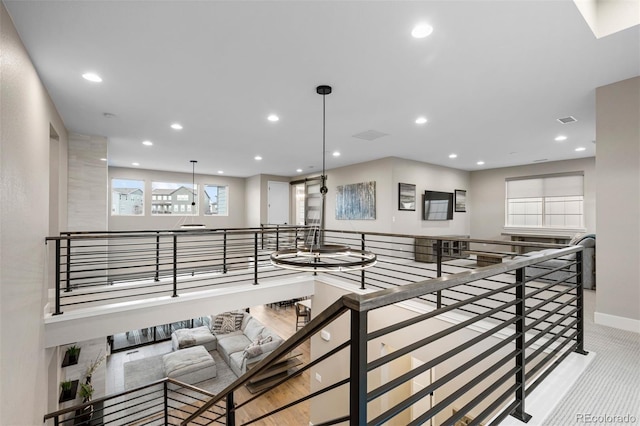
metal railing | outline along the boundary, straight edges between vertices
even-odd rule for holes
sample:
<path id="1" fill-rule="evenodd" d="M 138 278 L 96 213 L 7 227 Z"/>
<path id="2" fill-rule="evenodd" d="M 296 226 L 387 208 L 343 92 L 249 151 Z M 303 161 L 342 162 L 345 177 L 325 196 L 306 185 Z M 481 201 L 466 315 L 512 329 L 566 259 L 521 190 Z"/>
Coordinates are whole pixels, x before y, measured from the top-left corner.
<path id="1" fill-rule="evenodd" d="M 216 419 L 233 419 L 227 424 L 258 424 L 267 419 L 276 425 L 284 411 L 305 405 L 310 419 L 300 419 L 300 424 L 330 425 L 344 423 L 355 425 L 377 425 L 392 421 L 398 424 L 416 425 L 425 423 L 450 425 L 462 420 L 471 425 L 498 424 L 510 414 L 526 422 L 529 418 L 525 406 L 527 396 L 572 352 L 585 353 L 583 331 L 582 246 L 571 246 L 544 254 L 540 253 L 507 262 L 366 294 L 346 294 L 314 317 L 311 321 L 271 354 L 205 404 L 181 424 L 185 425 L 206 423 L 202 416 L 211 407 L 226 400 L 233 413 L 220 414 Z M 319 348 L 307 364 L 255 395 L 241 400 L 239 389 L 269 369 L 278 361 L 310 339 Z M 312 377 L 315 372 L 331 379 L 321 384 L 310 379 L 309 393 L 303 395 L 287 392 L 289 381 L 300 380 L 307 370 Z M 384 372 L 391 364 L 409 355 L 418 357 L 421 363 L 391 377 Z M 350 331 L 346 340 L 335 343 L 321 343 L 319 332 L 329 329 Z M 413 315 L 398 315 L 391 312 L 399 305 L 413 302 L 423 305 L 423 310 L 413 308 Z M 431 378 L 420 390 L 409 392 L 405 388 L 427 372 Z M 402 342 L 393 352 L 380 354 L 374 349 L 385 341 Z M 428 301 L 439 300 L 439 307 Z"/>
<path id="2" fill-rule="evenodd" d="M 68 232 L 56 237 L 46 237 L 46 244 L 54 250 L 55 272 L 53 314 L 60 315 L 66 310 L 88 308 L 120 302 L 166 296 L 176 297 L 185 293 L 241 284 L 258 284 L 263 281 L 291 276 L 297 272 L 272 267 L 269 258 L 271 251 L 296 247 L 303 242 L 310 228 L 297 226 L 273 226 L 247 229 L 201 229 L 158 231 Z M 451 272 L 443 271 L 443 263 L 468 257 L 471 244 L 480 247 L 472 253 L 496 253 L 496 249 L 487 250 L 483 244 L 502 245 L 498 252 L 512 257 L 514 247 L 563 247 L 558 245 L 531 243 L 478 240 L 449 237 L 431 237 L 395 234 L 327 230 L 324 237 L 327 243 L 341 244 L 373 251 L 378 255 L 378 263 L 373 267 L 359 272 L 335 272 L 330 274 L 359 284 L 360 288 L 381 289 L 437 277 Z M 459 265 L 458 269 L 473 268 L 475 264 Z M 440 295 L 433 295 L 434 301 Z"/>
<path id="3" fill-rule="evenodd" d="M 195 387 L 169 378 L 165 378 L 155 382 L 109 396 L 94 399 L 88 402 L 54 412 L 44 416 L 44 423 L 56 426 L 87 425 L 129 425 L 134 424 L 151 426 L 156 425 L 178 425 L 186 418 L 197 410 L 208 400 L 216 395 Z M 210 406 L 200 417 L 200 421 L 193 424 L 227 424 L 225 416 L 219 417 L 228 410 L 222 401 Z"/>

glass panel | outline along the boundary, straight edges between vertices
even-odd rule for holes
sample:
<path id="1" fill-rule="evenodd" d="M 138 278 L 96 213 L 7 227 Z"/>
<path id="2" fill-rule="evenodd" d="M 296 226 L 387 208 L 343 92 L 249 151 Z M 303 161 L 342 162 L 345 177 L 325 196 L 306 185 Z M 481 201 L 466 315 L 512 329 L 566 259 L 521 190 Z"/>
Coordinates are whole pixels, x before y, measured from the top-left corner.
<path id="1" fill-rule="evenodd" d="M 144 181 L 140 180 L 118 179 L 112 179 L 111 184 L 111 215 L 144 215 Z"/>
<path id="2" fill-rule="evenodd" d="M 210 185 L 205 185 L 205 215 L 211 215 L 228 216 L 228 186 Z"/>
<path id="3" fill-rule="evenodd" d="M 198 185 L 193 186 L 192 184 L 182 183 L 160 182 L 152 182 L 152 213 L 157 215 L 168 214 L 174 214 L 179 212 L 183 215 L 197 215 L 198 211 L 197 204 L 194 207 L 191 203 L 198 203 Z M 153 208 L 154 204 L 157 208 Z"/>

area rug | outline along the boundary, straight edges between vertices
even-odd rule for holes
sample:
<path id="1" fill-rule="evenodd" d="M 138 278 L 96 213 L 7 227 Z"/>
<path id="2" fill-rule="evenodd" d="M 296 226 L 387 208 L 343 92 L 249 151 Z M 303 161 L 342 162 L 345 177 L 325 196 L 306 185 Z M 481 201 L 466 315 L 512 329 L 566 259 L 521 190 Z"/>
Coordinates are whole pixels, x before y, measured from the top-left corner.
<path id="1" fill-rule="evenodd" d="M 124 364 L 124 386 L 125 390 L 130 390 L 161 379 L 165 377 L 164 374 L 162 360 L 163 354 L 128 362 Z M 237 377 L 216 350 L 210 352 L 216 364 L 216 377 L 192 385 L 214 394 L 218 393 L 230 384 L 237 379 Z"/>

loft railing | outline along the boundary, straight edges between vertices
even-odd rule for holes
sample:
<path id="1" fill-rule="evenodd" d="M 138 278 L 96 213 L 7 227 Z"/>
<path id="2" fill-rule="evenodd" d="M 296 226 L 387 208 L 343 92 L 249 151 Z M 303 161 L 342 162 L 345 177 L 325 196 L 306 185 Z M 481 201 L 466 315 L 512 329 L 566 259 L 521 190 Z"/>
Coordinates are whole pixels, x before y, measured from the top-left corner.
<path id="1" fill-rule="evenodd" d="M 308 418 L 299 418 L 299 424 L 329 425 L 347 423 L 354 425 L 394 423 L 412 425 L 425 424 L 450 425 L 462 420 L 471 425 L 498 424 L 510 414 L 523 421 L 530 419 L 525 407 L 527 397 L 571 352 L 585 353 L 583 331 L 582 246 L 572 246 L 548 253 L 519 258 L 503 263 L 365 294 L 346 294 L 323 310 L 275 351 L 187 418 L 181 425 L 202 425 L 225 419 L 228 425 L 260 424 L 268 419 L 272 424 L 284 424 L 280 416 L 295 407 L 308 414 Z M 308 363 L 255 395 L 240 398 L 240 388 L 274 366 L 278 361 L 310 340 L 313 355 Z M 404 366 L 399 373 L 390 374 L 390 366 L 407 356 L 414 356 L 422 361 L 417 365 Z M 328 342 L 326 330 L 340 336 L 340 330 L 349 330 L 343 340 Z M 395 350 L 381 354 L 376 348 L 387 341 L 396 344 Z M 302 380 L 308 387 L 308 392 L 302 395 L 292 382 Z M 226 401 L 227 411 L 216 416 L 212 411 L 216 405 Z M 416 390 L 406 390 L 426 374 L 429 378 Z M 400 305 L 412 307 L 401 315 L 392 311 Z M 430 302 L 439 293 L 440 308 Z M 556 261 L 559 265 L 548 267 L 549 261 Z M 310 377 L 323 377 L 322 383 Z"/>
<path id="2" fill-rule="evenodd" d="M 53 412 L 44 416 L 45 424 L 59 426 L 83 425 L 87 426 L 94 425 L 178 425 L 207 401 L 211 399 L 214 395 L 204 390 L 169 378 L 166 378 L 140 387 L 104 397 L 95 399 L 85 403 Z M 225 424 L 224 417 L 220 420 L 213 419 L 226 412 L 226 408 L 223 403 L 217 403 L 209 410 L 210 416 L 202 415 L 203 424 Z"/>
<path id="3" fill-rule="evenodd" d="M 52 257 L 55 269 L 52 285 L 54 290 L 53 315 L 60 315 L 66 310 L 88 308 L 120 302 L 163 296 L 175 297 L 190 292 L 241 284 L 258 284 L 267 280 L 284 278 L 297 272 L 271 267 L 269 259 L 270 253 L 275 250 L 295 247 L 303 242 L 310 228 L 297 226 L 264 226 L 260 228 L 238 229 L 198 229 L 161 231 L 67 232 L 57 237 L 46 237 L 47 246 L 53 249 Z M 563 247 L 549 244 L 478 240 L 450 237 L 434 237 L 381 233 L 366 233 L 326 230 L 325 241 L 374 251 L 379 256 L 377 265 L 364 271 L 352 272 L 335 272 L 330 274 L 359 284 L 360 288 L 381 289 L 438 277 L 452 272 L 442 270 L 445 263 L 485 253 L 510 257 L 516 254 L 515 249 L 527 247 Z M 474 268 L 474 264 L 459 264 L 455 270 Z M 442 294 L 429 295 L 435 303 Z"/>

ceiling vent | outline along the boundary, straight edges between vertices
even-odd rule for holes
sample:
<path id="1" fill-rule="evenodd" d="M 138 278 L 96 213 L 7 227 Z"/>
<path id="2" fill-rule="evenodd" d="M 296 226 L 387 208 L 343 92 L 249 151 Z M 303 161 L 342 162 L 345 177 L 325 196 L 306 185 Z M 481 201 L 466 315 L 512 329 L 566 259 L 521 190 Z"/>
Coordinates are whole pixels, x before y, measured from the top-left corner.
<path id="1" fill-rule="evenodd" d="M 559 118 L 556 120 L 563 124 L 567 124 L 572 123 L 577 121 L 577 119 L 576 118 L 572 116 L 568 116 L 568 117 Z"/>
<path id="2" fill-rule="evenodd" d="M 388 134 L 374 130 L 368 130 L 354 135 L 351 135 L 355 138 L 357 138 L 369 141 L 373 141 L 374 140 L 388 135 Z"/>

